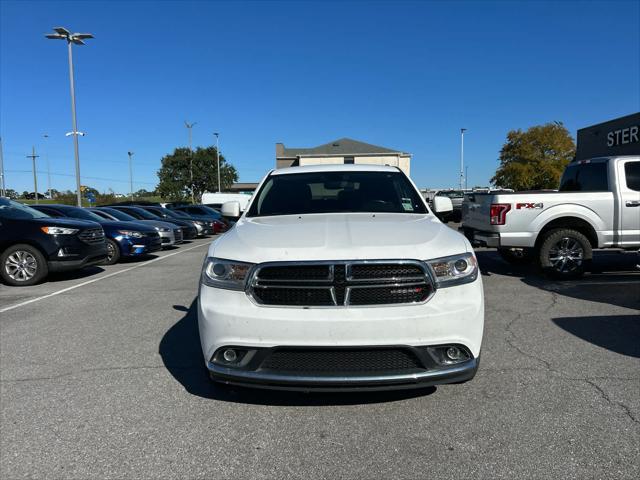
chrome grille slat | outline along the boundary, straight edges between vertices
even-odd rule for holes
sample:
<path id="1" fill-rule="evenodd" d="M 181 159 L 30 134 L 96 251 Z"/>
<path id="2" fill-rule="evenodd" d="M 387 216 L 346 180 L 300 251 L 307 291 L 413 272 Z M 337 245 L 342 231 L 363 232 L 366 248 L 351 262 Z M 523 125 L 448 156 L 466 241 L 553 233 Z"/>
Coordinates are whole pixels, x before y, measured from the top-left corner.
<path id="1" fill-rule="evenodd" d="M 276 262 L 261 264 L 253 269 L 248 284 L 247 293 L 257 304 L 266 306 L 317 307 L 341 307 L 377 305 L 402 305 L 426 302 L 434 292 L 434 284 L 429 270 L 425 263 L 414 260 L 355 260 L 349 261 L 304 262 Z M 310 275 L 304 275 L 306 268 Z M 328 271 L 328 277 L 323 275 Z M 320 294 L 324 290 L 326 295 Z"/>

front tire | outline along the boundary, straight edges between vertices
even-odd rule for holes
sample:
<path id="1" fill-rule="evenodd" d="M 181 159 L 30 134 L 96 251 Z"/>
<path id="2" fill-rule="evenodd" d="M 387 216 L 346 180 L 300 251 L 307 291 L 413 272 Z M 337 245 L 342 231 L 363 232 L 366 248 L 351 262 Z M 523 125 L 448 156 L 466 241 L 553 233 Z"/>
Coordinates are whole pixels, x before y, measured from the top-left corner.
<path id="1" fill-rule="evenodd" d="M 17 244 L 6 249 L 0 256 L 0 275 L 7 284 L 14 286 L 29 286 L 40 282 L 48 275 L 48 265 L 42 253 L 36 248 L 30 245 L 24 244 Z"/>
<path id="2" fill-rule="evenodd" d="M 106 239 L 107 249 L 107 258 L 104 262 L 105 265 L 111 265 L 116 264 L 119 260 L 121 256 L 120 250 L 118 245 L 113 239 Z"/>
<path id="3" fill-rule="evenodd" d="M 581 277 L 585 271 L 592 258 L 592 249 L 591 244 L 588 238 L 580 232 L 572 229 L 556 229 L 547 232 L 543 238 L 539 251 L 539 262 L 541 267 L 545 273 L 554 278 L 561 279 L 573 279 Z"/>

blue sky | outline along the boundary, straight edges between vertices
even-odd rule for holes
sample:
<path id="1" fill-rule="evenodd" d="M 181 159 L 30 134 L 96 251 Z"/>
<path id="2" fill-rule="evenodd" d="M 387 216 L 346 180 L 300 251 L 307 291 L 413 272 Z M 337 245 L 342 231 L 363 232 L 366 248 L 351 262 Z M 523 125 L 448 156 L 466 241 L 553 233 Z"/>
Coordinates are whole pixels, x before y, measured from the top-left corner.
<path id="1" fill-rule="evenodd" d="M 213 144 L 213 131 L 219 131 L 221 152 L 237 167 L 242 181 L 258 181 L 274 164 L 276 141 L 291 147 L 312 147 L 344 136 L 413 153 L 412 176 L 420 187 L 445 187 L 457 184 L 460 128 L 466 127 L 465 153 L 470 185 L 486 185 L 495 170 L 499 151 L 508 130 L 557 120 L 564 122 L 574 136 L 578 128 L 640 110 L 640 1 L 576 2 L 266 2 L 34 2 L 0 1 L 0 133 L 3 140 L 7 188 L 32 191 L 31 162 L 25 157 L 35 144 L 41 172 L 49 155 L 54 189 L 74 189 L 72 140 L 64 135 L 71 127 L 66 47 L 63 42 L 44 39 L 54 26 L 65 26 L 75 32 L 91 32 L 97 38 L 74 50 L 79 130 L 87 133 L 80 145 L 83 183 L 102 190 L 128 191 L 127 150 L 134 150 L 134 188 L 154 188 L 161 156 L 188 142 L 183 120 L 199 122 L 193 129 L 194 145 Z M 46 188 L 46 179 L 40 174 L 39 185 Z"/>

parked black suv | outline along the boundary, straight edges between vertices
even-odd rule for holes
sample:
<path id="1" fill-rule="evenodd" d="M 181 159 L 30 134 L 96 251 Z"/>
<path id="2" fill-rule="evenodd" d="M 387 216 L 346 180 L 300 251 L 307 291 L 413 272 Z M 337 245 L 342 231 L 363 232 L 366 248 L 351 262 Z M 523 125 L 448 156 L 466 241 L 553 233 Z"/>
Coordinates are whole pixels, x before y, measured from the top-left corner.
<path id="1" fill-rule="evenodd" d="M 77 269 L 90 265 L 101 263 L 108 257 L 103 229 L 96 223 L 82 220 L 64 219 L 55 219 L 29 207 L 5 198 L 0 198 L 0 278 L 9 285 L 24 286 L 35 284 L 45 278 L 50 271 L 59 271 Z"/>

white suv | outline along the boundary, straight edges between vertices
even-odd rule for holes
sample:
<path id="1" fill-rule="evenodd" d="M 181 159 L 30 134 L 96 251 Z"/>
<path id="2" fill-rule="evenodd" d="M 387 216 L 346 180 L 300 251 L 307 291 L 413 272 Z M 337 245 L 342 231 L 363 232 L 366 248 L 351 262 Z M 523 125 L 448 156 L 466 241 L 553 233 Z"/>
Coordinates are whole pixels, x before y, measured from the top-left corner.
<path id="1" fill-rule="evenodd" d="M 263 180 L 245 213 L 228 233 L 211 244 L 202 270 L 198 312 L 200 337 L 205 363 L 213 380 L 256 387 L 311 390 L 334 390 L 407 388 L 470 380 L 477 371 L 484 323 L 483 290 L 475 256 L 467 238 L 442 224 L 428 208 L 414 184 L 396 167 L 360 165 L 323 165 L 272 170 Z M 238 204 L 225 204 L 222 210 L 239 211 Z M 445 210 L 451 208 L 450 200 L 442 199 Z"/>

